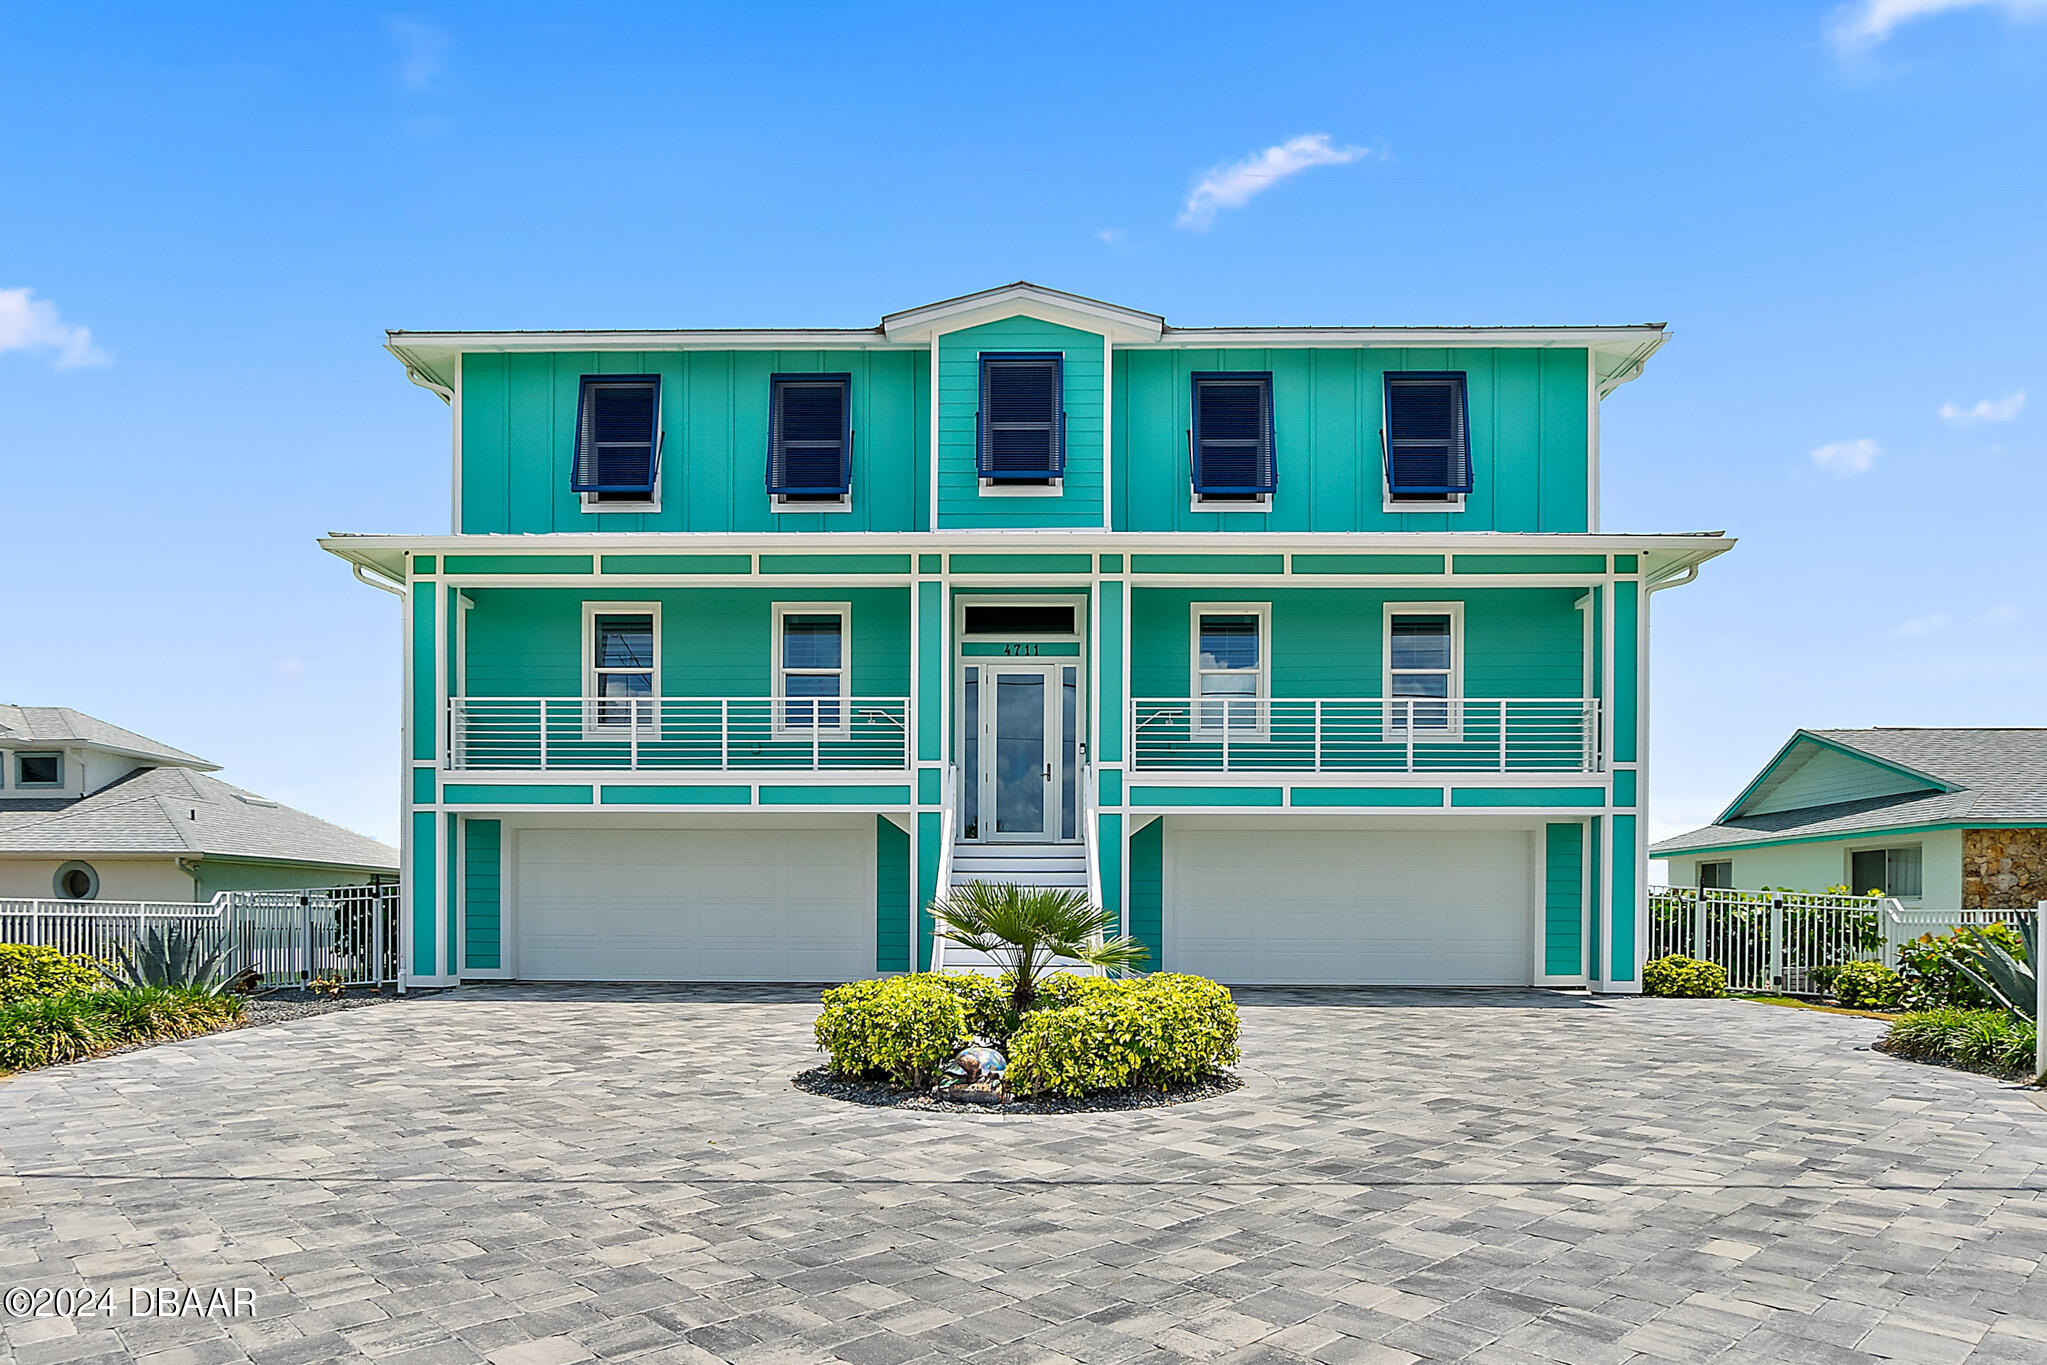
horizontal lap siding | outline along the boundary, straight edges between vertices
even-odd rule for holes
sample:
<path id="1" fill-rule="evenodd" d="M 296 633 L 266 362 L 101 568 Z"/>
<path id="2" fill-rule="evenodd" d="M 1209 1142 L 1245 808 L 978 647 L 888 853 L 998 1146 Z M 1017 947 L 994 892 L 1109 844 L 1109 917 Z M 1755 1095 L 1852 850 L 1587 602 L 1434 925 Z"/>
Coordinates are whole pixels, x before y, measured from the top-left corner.
<path id="1" fill-rule="evenodd" d="M 501 823 L 496 820 L 469 819 L 464 821 L 463 874 L 464 918 L 464 967 L 492 971 L 501 967 Z"/>
<path id="2" fill-rule="evenodd" d="M 922 529 L 928 356 L 918 351 L 812 351 L 478 354 L 463 357 L 461 529 L 466 533 L 580 531 L 890 531 Z M 588 513 L 568 486 L 581 377 L 607 373 L 659 374 L 662 382 L 661 510 L 657 513 Z M 851 510 L 843 513 L 776 513 L 764 489 L 770 407 L 769 375 L 783 373 L 848 373 L 852 376 L 853 492 Z"/>
<path id="3" fill-rule="evenodd" d="M 939 518 L 943 527 L 1100 527 L 1103 519 L 1102 419 L 1103 391 L 1103 336 L 1026 317 L 1015 317 L 940 336 L 939 467 Z M 1060 497 L 982 496 L 977 470 L 977 414 L 979 407 L 979 355 L 984 351 L 1054 351 L 1064 354 L 1063 376 L 1066 417 L 1066 466 Z"/>
<path id="4" fill-rule="evenodd" d="M 1147 970 L 1160 970 L 1164 962 L 1163 924 L 1163 820 L 1153 820 L 1132 834 L 1129 841 L 1130 856 L 1128 932 L 1148 949 Z"/>
<path id="5" fill-rule="evenodd" d="M 1574 604 L 1583 591 L 1569 588 L 1510 589 L 1443 592 L 1428 590 L 1277 589 L 1220 588 L 1208 590 L 1138 588 L 1132 592 L 1132 695 L 1147 699 L 1188 695 L 1192 603 L 1269 601 L 1272 605 L 1271 688 L 1277 697 L 1375 697 L 1380 695 L 1384 656 L 1383 605 L 1389 601 L 1461 601 L 1464 605 L 1464 690 L 1469 697 L 1577 697 L 1583 679 L 1582 618 Z"/>
<path id="6" fill-rule="evenodd" d="M 604 592 L 537 588 L 468 589 L 475 606 L 468 612 L 466 689 L 469 696 L 577 696 L 582 690 L 584 601 L 655 602 L 661 605 L 661 687 L 668 696 L 767 696 L 771 687 L 773 612 L 776 603 L 845 602 L 851 605 L 851 694 L 870 697 L 904 697 L 910 693 L 908 591 L 888 588 L 791 587 L 787 589 L 738 589 L 655 590 L 619 588 Z"/>
<path id="7" fill-rule="evenodd" d="M 1545 973 L 1552 976 L 1575 976 L 1583 973 L 1584 826 L 1576 823 L 1553 823 L 1546 825 L 1545 852 Z"/>
<path id="8" fill-rule="evenodd" d="M 910 842 L 908 833 L 886 818 L 876 817 L 877 856 L 876 861 L 876 970 L 881 973 L 910 970 Z"/>
<path id="9" fill-rule="evenodd" d="M 1119 529 L 1146 531 L 1276 530 L 1285 531 L 1414 530 L 1585 531 L 1588 527 L 1587 353 L 1582 350 L 1494 349 L 1204 349 L 1124 351 L 1116 355 L 1113 447 Z M 1459 513 L 1395 513 L 1384 510 L 1382 455 L 1383 375 L 1389 370 L 1461 370 L 1467 373 L 1474 489 Z M 1194 511 L 1186 452 L 1194 371 L 1270 371 L 1273 375 L 1277 490 L 1268 513 Z"/>

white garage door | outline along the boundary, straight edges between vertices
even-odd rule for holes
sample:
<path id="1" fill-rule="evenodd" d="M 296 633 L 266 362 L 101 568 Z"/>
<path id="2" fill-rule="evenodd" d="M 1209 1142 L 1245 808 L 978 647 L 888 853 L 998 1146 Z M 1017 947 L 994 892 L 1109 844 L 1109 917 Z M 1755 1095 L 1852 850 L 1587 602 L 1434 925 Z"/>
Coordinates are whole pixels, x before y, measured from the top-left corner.
<path id="1" fill-rule="evenodd" d="M 518 832 L 515 929 L 516 975 L 525 980 L 655 981 L 838 981 L 874 975 L 876 955 L 874 836 L 871 826 L 808 829 L 701 829 L 655 830 L 531 829 Z"/>
<path id="2" fill-rule="evenodd" d="M 1387 831 L 1179 828 L 1169 821 L 1165 841 L 1165 961 L 1169 968 L 1239 984 L 1528 985 L 1532 980 L 1531 928 L 1534 875 L 1533 836 L 1523 831 Z"/>

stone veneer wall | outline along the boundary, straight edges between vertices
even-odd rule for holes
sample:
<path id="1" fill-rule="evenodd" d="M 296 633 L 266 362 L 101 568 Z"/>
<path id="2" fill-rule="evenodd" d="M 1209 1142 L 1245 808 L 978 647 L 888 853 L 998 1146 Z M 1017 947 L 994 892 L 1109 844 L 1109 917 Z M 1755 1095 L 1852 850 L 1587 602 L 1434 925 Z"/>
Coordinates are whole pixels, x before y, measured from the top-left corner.
<path id="1" fill-rule="evenodd" d="M 2021 829 L 1972 829 L 1964 831 L 1963 860 L 1963 909 L 2031 908 L 2047 897 L 2047 828 Z"/>

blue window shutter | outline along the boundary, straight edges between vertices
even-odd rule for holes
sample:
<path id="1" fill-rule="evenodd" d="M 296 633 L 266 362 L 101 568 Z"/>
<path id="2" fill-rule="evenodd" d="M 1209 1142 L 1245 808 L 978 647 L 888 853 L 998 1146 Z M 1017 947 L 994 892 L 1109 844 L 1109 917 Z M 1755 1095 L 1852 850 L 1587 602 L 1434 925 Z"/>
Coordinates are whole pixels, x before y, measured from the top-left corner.
<path id="1" fill-rule="evenodd" d="M 1198 494 L 1233 496 L 1270 495 L 1276 487 L 1271 376 L 1269 372 L 1205 372 L 1193 374 L 1193 423 L 1190 447 L 1193 486 Z"/>
<path id="2" fill-rule="evenodd" d="M 980 357 L 980 407 L 977 426 L 977 467 L 981 477 L 998 480 L 1043 480 L 1062 477 L 1064 462 L 1063 353 L 982 353 Z"/>
<path id="3" fill-rule="evenodd" d="M 576 428 L 576 443 L 571 490 L 580 493 L 639 493 L 651 495 L 656 486 L 661 441 L 658 375 L 584 376 L 580 386 Z"/>
<path id="4" fill-rule="evenodd" d="M 1470 493 L 1473 487 L 1469 443 L 1466 377 L 1463 372 L 1389 372 L 1386 376 L 1386 453 L 1388 489 L 1395 495 L 1445 496 Z"/>
<path id="5" fill-rule="evenodd" d="M 850 374 L 835 374 L 778 374 L 771 376 L 771 414 L 767 490 L 772 494 L 784 496 L 840 496 L 850 492 Z"/>

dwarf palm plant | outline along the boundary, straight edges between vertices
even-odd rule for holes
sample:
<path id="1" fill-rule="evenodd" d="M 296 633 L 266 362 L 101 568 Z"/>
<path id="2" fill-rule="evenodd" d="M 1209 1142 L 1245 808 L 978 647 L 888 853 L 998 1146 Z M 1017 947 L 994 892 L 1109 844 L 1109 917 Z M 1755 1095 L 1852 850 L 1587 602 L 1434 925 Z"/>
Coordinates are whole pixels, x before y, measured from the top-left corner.
<path id="1" fill-rule="evenodd" d="M 1120 970 L 1140 965 L 1149 955 L 1142 945 L 1128 936 L 1108 937 L 1116 917 L 1094 905 L 1083 891 L 972 881 L 932 904 L 931 911 L 943 939 L 993 956 L 1004 963 L 1012 980 L 1012 1002 L 1018 1011 L 1030 1008 L 1037 999 L 1039 981 L 1062 957 L 1104 970 Z"/>
<path id="2" fill-rule="evenodd" d="M 2022 942 L 2022 956 L 2014 955 L 2006 944 L 1989 934 L 1978 931 L 1975 935 L 1975 962 L 1969 962 L 1958 955 L 1956 969 L 2017 1019 L 2033 1020 L 2037 1001 L 2038 930 L 2035 916 L 2020 919 L 2018 927 Z"/>
<path id="3" fill-rule="evenodd" d="M 161 988 L 208 995 L 221 993 L 222 983 L 219 967 L 225 949 L 206 952 L 195 934 L 173 933 L 160 926 L 147 931 L 135 949 L 117 948 L 115 967 L 99 969 L 116 987 L 126 989 Z"/>

